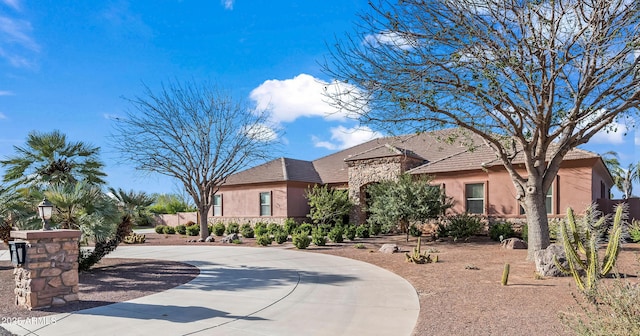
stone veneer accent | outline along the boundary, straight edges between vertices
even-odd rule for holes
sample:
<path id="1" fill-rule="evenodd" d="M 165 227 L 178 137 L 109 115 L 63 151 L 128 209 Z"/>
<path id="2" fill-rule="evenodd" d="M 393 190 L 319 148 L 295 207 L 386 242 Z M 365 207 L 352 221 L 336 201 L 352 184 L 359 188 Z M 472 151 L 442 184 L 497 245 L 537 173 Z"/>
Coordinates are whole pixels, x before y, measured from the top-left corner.
<path id="1" fill-rule="evenodd" d="M 348 177 L 349 195 L 354 205 L 350 217 L 350 223 L 363 224 L 366 216 L 364 212 L 365 194 L 365 189 L 368 184 L 386 180 L 396 180 L 399 175 L 424 163 L 422 160 L 408 156 L 401 155 L 396 156 L 347 161 L 348 169 Z"/>
<path id="2" fill-rule="evenodd" d="M 16 305 L 29 309 L 44 308 L 52 306 L 60 306 L 78 300 L 78 269 L 79 239 L 82 233 L 78 230 L 53 230 L 49 231 L 35 230 L 27 231 L 11 231 L 10 235 L 18 241 L 26 241 L 27 251 L 25 264 L 14 269 Z"/>

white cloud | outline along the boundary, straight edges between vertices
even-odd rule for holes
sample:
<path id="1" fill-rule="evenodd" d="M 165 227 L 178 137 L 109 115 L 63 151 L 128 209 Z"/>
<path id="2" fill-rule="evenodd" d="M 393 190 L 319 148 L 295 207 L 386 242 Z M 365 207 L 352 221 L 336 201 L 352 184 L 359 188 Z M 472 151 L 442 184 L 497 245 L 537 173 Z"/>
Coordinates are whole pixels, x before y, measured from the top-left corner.
<path id="1" fill-rule="evenodd" d="M 1 2 L 17 11 L 18 11 L 21 9 L 20 0 L 2 0 Z"/>
<path id="2" fill-rule="evenodd" d="M 29 68 L 34 66 L 33 61 L 29 59 L 31 55 L 40 51 L 40 45 L 31 37 L 32 27 L 30 22 L 6 16 L 0 16 L 0 58 L 4 58 L 7 61 L 14 67 L 21 68 Z M 16 1 L 0 0 L 7 5 L 16 8 L 20 4 Z"/>
<path id="3" fill-rule="evenodd" d="M 11 91 L 3 90 L 0 90 L 0 96 L 12 96 L 15 94 Z"/>
<path id="4" fill-rule="evenodd" d="M 223 5 L 225 9 L 229 10 L 233 10 L 233 5 L 234 7 L 235 0 L 221 0 L 221 2 Z"/>
<path id="5" fill-rule="evenodd" d="M 266 142 L 271 142 L 277 140 L 278 134 L 274 128 L 268 125 L 264 124 L 255 124 L 250 127 L 248 126 L 244 128 L 243 132 L 249 137 L 259 141 Z"/>
<path id="6" fill-rule="evenodd" d="M 0 112 L 0 120 L 8 119 L 6 118 L 8 117 L 4 114 Z"/>
<path id="7" fill-rule="evenodd" d="M 414 40 L 410 40 L 396 32 L 388 31 L 384 31 L 374 35 L 369 35 L 365 36 L 364 41 L 365 44 L 375 47 L 381 44 L 391 45 L 404 50 L 410 49 L 414 47 L 418 43 Z"/>
<path id="8" fill-rule="evenodd" d="M 381 136 L 383 135 L 377 132 L 376 132 L 365 126 L 349 128 L 342 126 L 330 128 L 331 136 L 331 141 L 326 141 L 322 140 L 316 136 L 311 136 L 315 147 L 324 148 L 331 150 L 345 149 L 363 143 Z"/>
<path id="9" fill-rule="evenodd" d="M 352 86 L 336 82 L 328 83 L 307 74 L 301 74 L 291 79 L 281 80 L 267 80 L 250 92 L 250 99 L 256 102 L 256 110 L 269 110 L 271 114 L 271 121 L 276 123 L 287 122 L 292 122 L 301 117 L 319 117 L 329 120 L 337 120 L 342 121 L 350 117 L 349 113 L 338 108 L 330 103 L 326 93 L 338 93 L 344 95 L 359 91 Z"/>
<path id="10" fill-rule="evenodd" d="M 625 142 L 625 136 L 628 130 L 627 126 L 623 124 L 614 122 L 606 128 L 600 131 L 591 138 L 590 142 L 604 144 L 615 144 L 613 145 L 622 144 Z"/>

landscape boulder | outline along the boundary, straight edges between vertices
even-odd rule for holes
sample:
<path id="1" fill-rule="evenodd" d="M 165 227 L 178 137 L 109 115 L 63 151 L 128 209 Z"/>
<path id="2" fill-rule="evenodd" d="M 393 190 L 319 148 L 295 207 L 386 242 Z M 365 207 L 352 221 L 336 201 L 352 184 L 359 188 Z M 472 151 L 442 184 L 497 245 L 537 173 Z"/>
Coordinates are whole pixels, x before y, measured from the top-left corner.
<path id="1" fill-rule="evenodd" d="M 397 245 L 395 244 L 385 244 L 380 247 L 379 252 L 390 254 L 399 252 L 399 249 Z"/>
<path id="2" fill-rule="evenodd" d="M 561 245 L 551 244 L 544 250 L 537 251 L 535 254 L 535 258 L 536 270 L 539 275 L 547 277 L 559 277 L 568 275 L 559 270 L 554 261 L 554 256 L 557 256 L 557 259 L 560 265 L 568 270 L 569 267 L 564 249 Z"/>
<path id="3" fill-rule="evenodd" d="M 209 243 L 210 242 L 214 242 L 215 240 L 216 239 L 212 236 L 208 236 L 205 240 L 205 242 Z"/>
<path id="4" fill-rule="evenodd" d="M 503 248 L 508 249 L 527 249 L 528 246 L 526 242 L 521 239 L 517 238 L 509 238 L 507 239 L 503 239 L 501 243 Z"/>
<path id="5" fill-rule="evenodd" d="M 226 236 L 222 239 L 222 243 L 231 243 L 235 240 L 239 240 L 239 237 L 237 233 L 233 233 Z"/>

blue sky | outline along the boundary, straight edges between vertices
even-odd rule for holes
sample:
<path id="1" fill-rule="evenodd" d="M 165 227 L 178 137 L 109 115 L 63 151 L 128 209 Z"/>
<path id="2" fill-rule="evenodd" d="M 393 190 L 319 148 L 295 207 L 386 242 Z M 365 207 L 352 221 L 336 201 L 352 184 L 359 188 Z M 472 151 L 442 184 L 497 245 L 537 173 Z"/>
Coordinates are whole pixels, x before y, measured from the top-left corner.
<path id="1" fill-rule="evenodd" d="M 107 137 L 111 129 L 110 117 L 122 114 L 129 107 L 123 97 L 133 97 L 143 92 L 143 83 L 153 89 L 170 80 L 214 81 L 257 106 L 270 106 L 275 120 L 285 130 L 283 156 L 311 160 L 370 139 L 377 134 L 335 112 L 323 102 L 321 94 L 322 84 L 333 80 L 322 73 L 320 63 L 335 39 L 350 31 L 357 20 L 356 13 L 366 8 L 365 0 L 286 1 L 251 0 L 65 1 L 0 0 L 0 158 L 12 155 L 14 145 L 22 145 L 31 130 L 48 132 L 57 128 L 74 141 L 82 141 L 101 147 L 110 186 L 152 192 L 177 192 L 179 187 L 169 179 L 144 175 L 125 165 L 116 165 L 117 153 L 110 150 Z M 612 150 L 619 152 L 623 165 L 640 160 L 640 133 L 621 124 L 617 132 L 598 135 L 585 149 L 601 153 Z"/>

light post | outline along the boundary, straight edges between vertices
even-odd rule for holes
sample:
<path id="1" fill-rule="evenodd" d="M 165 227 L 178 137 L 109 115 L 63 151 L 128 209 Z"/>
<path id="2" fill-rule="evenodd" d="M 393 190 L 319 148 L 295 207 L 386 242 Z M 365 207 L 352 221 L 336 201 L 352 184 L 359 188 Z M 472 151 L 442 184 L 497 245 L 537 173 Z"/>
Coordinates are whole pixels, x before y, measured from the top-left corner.
<path id="1" fill-rule="evenodd" d="M 42 230 L 52 230 L 49 226 L 49 221 L 52 216 L 53 210 L 53 204 L 48 201 L 45 196 L 42 202 L 38 205 L 39 215 L 43 222 L 43 226 Z"/>

